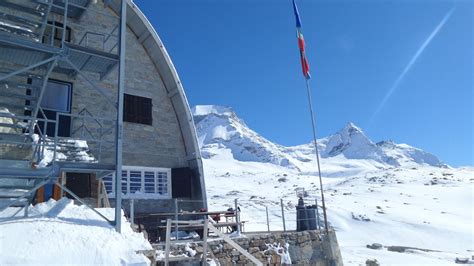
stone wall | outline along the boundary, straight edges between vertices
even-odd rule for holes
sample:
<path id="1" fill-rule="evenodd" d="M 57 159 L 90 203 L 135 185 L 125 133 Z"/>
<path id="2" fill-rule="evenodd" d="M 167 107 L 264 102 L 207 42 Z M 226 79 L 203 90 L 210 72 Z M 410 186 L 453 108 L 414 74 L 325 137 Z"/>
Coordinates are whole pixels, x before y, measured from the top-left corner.
<path id="1" fill-rule="evenodd" d="M 124 122 L 123 159 L 123 165 L 173 168 L 178 167 L 187 167 L 184 144 L 177 118 L 163 82 L 158 71 L 138 38 L 128 27 L 126 36 L 125 85 L 125 93 L 145 97 L 152 99 L 152 125 L 147 125 Z M 74 82 L 73 113 L 86 108 L 96 115 L 115 115 L 115 109 L 108 105 L 103 97 L 81 78 L 77 77 Z M 85 31 L 111 32 L 116 25 L 117 21 L 109 18 L 115 14 L 108 8 L 107 12 L 109 16 L 100 16 L 97 12 L 87 11 L 81 19 L 80 23 L 84 28 L 77 27 L 72 29 L 73 37 L 76 41 L 82 37 Z M 112 100 L 116 101 L 118 67 L 102 80 L 90 72 L 90 77 L 109 93 Z M 103 4 L 97 4 L 91 4 L 90 8 L 94 10 L 103 10 Z M 95 23 L 87 23 L 92 20 Z"/>
<path id="2" fill-rule="evenodd" d="M 288 232 L 254 233 L 245 234 L 245 237 L 232 239 L 265 265 L 280 265 L 284 264 L 284 253 L 289 254 L 292 264 L 299 265 L 306 265 L 329 266 L 343 265 L 342 259 L 336 237 L 334 231 L 330 231 L 328 235 L 323 234 L 319 231 Z M 222 265 L 253 265 L 248 259 L 223 240 L 211 240 L 208 244 L 208 248 L 219 262 Z M 190 243 L 187 249 L 191 248 L 197 252 L 195 256 L 197 262 L 202 255 L 202 243 Z M 172 255 L 176 255 L 187 254 L 186 249 L 184 244 L 172 245 Z M 173 265 L 190 265 L 189 261 L 182 263 L 176 263 Z M 159 246 L 157 250 L 163 250 Z"/>
<path id="3" fill-rule="evenodd" d="M 126 36 L 125 85 L 125 93 L 145 97 L 152 99 L 152 110 L 153 120 L 152 125 L 147 125 L 124 122 L 123 159 L 123 165 L 172 168 L 179 167 L 188 167 L 183 138 L 178 121 L 178 119 L 159 72 L 135 33 L 127 28 Z M 51 79 L 72 83 L 72 89 L 71 114 L 77 114 L 85 108 L 94 116 L 115 119 L 116 115 L 116 108 L 106 101 L 117 102 L 118 66 L 112 68 L 108 75 L 101 79 L 97 73 L 89 72 L 83 72 L 87 78 L 105 91 L 106 97 L 93 88 L 81 75 L 70 76 L 53 71 L 50 76 Z M 77 44 L 87 32 L 107 34 L 111 33 L 118 22 L 118 17 L 110 8 L 104 9 L 104 5 L 100 1 L 96 3 L 91 3 L 88 9 L 79 20 L 70 18 L 71 38 L 71 43 Z M 87 47 L 102 51 L 102 36 L 89 35 Z M 101 161 L 105 163 L 113 163 L 115 155 L 114 148 L 102 152 Z M 113 146 L 115 131 L 113 121 L 100 121 L 108 127 L 112 129 L 105 138 L 113 142 L 107 146 Z M 99 135 L 99 127 L 94 120 L 86 120 L 85 124 L 96 137 Z M 0 63 L 0 68 L 19 69 L 23 67 L 3 60 Z M 118 37 L 111 37 L 103 49 L 107 52 L 115 45 Z M 71 132 L 80 127 L 83 123 L 82 119 L 72 119 Z M 8 98 L 10 104 L 24 105 L 25 99 Z M 9 79 L 16 82 L 26 84 L 27 78 L 20 75 Z M 24 115 L 24 109 L 8 110 L 17 115 Z M 21 93 L 15 88 L 9 89 L 5 87 L 4 91 L 10 93 Z M 54 13 L 55 20 L 62 22 L 62 16 Z M 46 71 L 38 69 L 32 73 L 43 75 Z M 99 148 L 92 143 L 87 143 L 93 148 Z M 98 158 L 98 153 L 94 150 L 94 156 Z M 80 130 L 73 137 L 79 137 Z M 117 53 L 116 47 L 111 53 Z M 119 34 L 116 29 L 114 35 Z M 81 44 L 85 46 L 85 41 Z"/>
<path id="4" fill-rule="evenodd" d="M 191 135 L 189 131 L 181 131 L 177 113 L 173 105 L 160 72 L 142 43 L 145 40 L 138 37 L 147 32 L 133 32 L 129 26 L 126 31 L 125 82 L 125 93 L 152 99 L 152 125 L 124 122 L 123 141 L 123 165 L 130 166 L 173 168 L 190 167 L 198 170 L 197 165 L 189 165 L 183 134 Z M 90 72 L 82 72 L 87 79 L 80 75 L 67 75 L 55 70 L 51 73 L 50 78 L 72 84 L 71 114 L 76 115 L 85 110 L 93 116 L 107 119 L 97 119 L 106 128 L 102 131 L 100 125 L 94 119 L 71 118 L 71 126 L 72 138 L 80 139 L 83 125 L 89 129 L 85 132 L 84 139 L 98 139 L 103 131 L 107 132 L 104 139 L 110 141 L 107 145 L 100 146 L 96 143 L 88 141 L 89 148 L 96 159 L 100 159 L 100 163 L 115 163 L 115 122 L 117 111 L 114 105 L 117 101 L 118 79 L 118 66 L 114 66 L 105 77 L 101 78 L 98 73 Z M 90 4 L 80 19 L 68 18 L 68 25 L 71 29 L 71 43 L 77 45 L 87 32 L 118 35 L 118 31 L 114 29 L 119 21 L 118 16 L 109 8 L 104 9 L 104 4 L 100 1 Z M 174 206 L 172 200 L 137 200 L 135 208 L 136 212 L 149 212 L 172 211 Z M 31 146 L 22 149 L 17 145 L 0 145 L 0 154 L 6 154 L 7 158 L 0 155 L 0 159 L 30 159 L 31 155 Z M 111 37 L 107 43 L 102 47 L 103 36 L 90 35 L 87 46 L 84 42 L 81 45 L 107 53 L 116 44 L 118 37 Z M 194 182 L 196 199 L 206 198 L 201 192 L 202 176 L 197 172 Z M 26 100 L 12 98 L 9 103 L 21 106 L 15 110 L 8 110 L 17 115 L 24 115 L 23 106 Z M 0 61 L 0 67 L 14 70 L 23 68 L 3 58 Z M 27 85 L 28 79 L 25 75 L 18 75 L 8 80 Z M 20 91 L 16 88 L 2 87 L 6 93 L 26 94 L 26 90 Z M 46 73 L 45 67 L 29 71 L 41 77 Z M 103 90 L 105 96 L 95 89 L 88 80 Z M 64 18 L 58 14 L 54 14 L 55 20 L 62 22 Z M 78 68 L 81 63 L 72 61 Z M 116 54 L 118 48 L 114 48 L 111 52 Z M 129 205 L 126 200 L 124 205 L 127 209 Z"/>

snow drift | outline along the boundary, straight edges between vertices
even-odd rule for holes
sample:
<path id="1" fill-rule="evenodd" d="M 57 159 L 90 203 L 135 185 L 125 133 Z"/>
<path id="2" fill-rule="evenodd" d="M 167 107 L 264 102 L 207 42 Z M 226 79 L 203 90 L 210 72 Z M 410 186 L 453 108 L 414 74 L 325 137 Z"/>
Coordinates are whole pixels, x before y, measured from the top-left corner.
<path id="1" fill-rule="evenodd" d="M 0 214 L 0 265 L 49 265 L 53 264 L 62 265 L 80 264 L 85 265 L 149 265 L 149 261 L 145 256 L 135 253 L 140 250 L 152 250 L 151 246 L 142 234 L 133 232 L 126 218 L 122 215 L 122 234 L 115 232 L 114 227 L 87 207 L 74 205 L 72 200 L 65 198 L 57 201 L 53 200 L 30 207 L 28 217 L 24 218 L 22 211 L 13 218 L 8 218 L 19 209 L 11 206 Z M 114 208 L 101 208 L 97 210 L 110 219 L 114 218 Z"/>

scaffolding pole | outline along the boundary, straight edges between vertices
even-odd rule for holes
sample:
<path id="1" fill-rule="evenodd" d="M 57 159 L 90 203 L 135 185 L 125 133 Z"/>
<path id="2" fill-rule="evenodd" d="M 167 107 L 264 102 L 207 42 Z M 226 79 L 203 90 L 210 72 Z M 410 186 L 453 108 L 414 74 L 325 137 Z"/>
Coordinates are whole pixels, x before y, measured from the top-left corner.
<path id="1" fill-rule="evenodd" d="M 120 19 L 120 32 L 119 55 L 119 60 L 118 93 L 117 113 L 116 134 L 116 163 L 115 186 L 115 230 L 120 233 L 121 231 L 121 217 L 122 193 L 121 189 L 122 169 L 122 151 L 123 129 L 123 113 L 124 89 L 125 67 L 125 62 L 126 18 L 126 10 L 127 0 L 121 0 Z"/>

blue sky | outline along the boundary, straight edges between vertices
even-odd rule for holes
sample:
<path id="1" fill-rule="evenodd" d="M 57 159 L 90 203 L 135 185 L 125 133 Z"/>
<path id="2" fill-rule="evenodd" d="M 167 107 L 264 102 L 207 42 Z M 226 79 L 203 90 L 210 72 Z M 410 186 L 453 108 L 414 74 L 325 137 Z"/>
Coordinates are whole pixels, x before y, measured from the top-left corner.
<path id="1" fill-rule="evenodd" d="M 312 77 L 311 81 L 318 128 L 318 137 L 326 136 L 337 131 L 350 121 L 361 127 L 373 141 L 391 139 L 398 143 L 406 143 L 423 149 L 434 154 L 452 166 L 474 165 L 473 109 L 474 99 L 473 93 L 474 1 L 402 0 L 395 1 L 355 0 L 298 0 Z M 284 145 L 295 145 L 309 142 L 311 138 L 311 126 L 308 112 L 304 78 L 302 77 L 296 38 L 295 21 L 290 0 L 159 0 L 153 1 L 135 0 L 160 35 L 178 71 L 191 105 L 208 104 L 231 106 L 250 127 L 272 141 Z"/>

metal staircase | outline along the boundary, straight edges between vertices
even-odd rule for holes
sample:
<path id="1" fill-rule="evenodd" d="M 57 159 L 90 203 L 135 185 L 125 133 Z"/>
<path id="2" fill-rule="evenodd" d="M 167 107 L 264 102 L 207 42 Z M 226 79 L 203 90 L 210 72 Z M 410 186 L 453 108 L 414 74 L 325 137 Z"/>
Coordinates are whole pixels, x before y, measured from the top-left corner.
<path id="1" fill-rule="evenodd" d="M 9 176 L 5 178 L 6 172 L 0 180 L 0 212 L 9 207 L 27 207 L 32 201 L 35 195 L 35 191 L 40 187 L 52 181 L 52 168 L 48 167 L 40 169 L 31 169 L 28 171 L 24 171 L 28 166 L 28 161 L 10 160 L 0 160 L 0 167 L 1 167 L 8 163 L 7 171 Z"/>
<path id="2" fill-rule="evenodd" d="M 103 96 L 106 102 L 116 107 L 115 101 L 110 99 L 110 95 L 88 76 L 95 74 L 101 79 L 108 75 L 119 63 L 119 56 L 117 50 L 118 36 L 114 35 L 117 27 L 108 33 L 84 32 L 81 39 L 68 39 L 68 31 L 79 25 L 81 17 L 88 11 L 91 0 L 0 0 L 0 212 L 11 206 L 27 206 L 32 200 L 37 189 L 45 184 L 56 182 L 61 172 L 67 170 L 87 169 L 101 174 L 114 170 L 114 165 L 100 165 L 100 159 L 83 160 L 85 153 L 93 158 L 88 149 L 77 146 L 66 138 L 58 138 L 58 136 L 47 136 L 47 127 L 54 127 L 57 135 L 58 119 L 48 119 L 43 110 L 41 104 L 48 81 L 52 73 L 65 74 L 72 78 L 79 76 Z M 102 144 L 103 138 L 102 132 L 116 133 L 110 130 L 102 130 L 100 121 L 88 112 L 88 115 L 76 114 L 60 114 L 82 121 L 82 130 L 87 129 L 84 120 L 96 120 L 101 133 L 98 138 L 90 137 L 92 130 L 87 138 L 83 136 L 75 138 Z M 47 152 L 54 153 L 53 159 L 48 164 L 37 167 Z M 100 45 L 93 46 L 89 40 L 93 35 L 95 40 L 99 39 Z M 105 10 L 108 1 L 103 1 Z"/>

